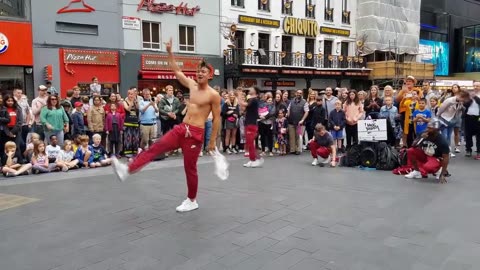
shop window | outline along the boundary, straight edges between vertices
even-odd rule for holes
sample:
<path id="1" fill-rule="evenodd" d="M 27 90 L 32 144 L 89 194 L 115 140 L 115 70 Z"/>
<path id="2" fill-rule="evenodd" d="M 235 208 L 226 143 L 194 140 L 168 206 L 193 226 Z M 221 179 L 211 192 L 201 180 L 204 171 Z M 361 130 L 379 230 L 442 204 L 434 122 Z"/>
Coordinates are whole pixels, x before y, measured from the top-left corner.
<path id="1" fill-rule="evenodd" d="M 161 29 L 161 25 L 158 23 L 146 22 L 142 22 L 143 47 L 145 49 L 160 50 L 161 48 L 161 35 L 160 33 Z"/>
<path id="2" fill-rule="evenodd" d="M 179 50 L 181 51 L 194 52 L 195 50 L 195 27 L 191 26 L 185 26 L 181 25 L 179 28 Z"/>
<path id="3" fill-rule="evenodd" d="M 258 0 L 258 10 L 263 11 L 271 12 L 270 11 L 270 5 L 269 1 L 271 0 Z"/>
<path id="4" fill-rule="evenodd" d="M 0 66 L 0 93 L 7 94 L 11 94 L 11 91 L 15 88 L 17 88 L 24 89 L 25 85 L 24 67 L 4 66 Z"/>
<path id="5" fill-rule="evenodd" d="M 244 5 L 244 0 L 231 0 L 231 5 L 235 7 L 239 7 L 242 8 L 246 7 Z"/>
<path id="6" fill-rule="evenodd" d="M 56 32 L 67 33 L 75 34 L 92 35 L 98 35 L 98 25 L 81 24 L 77 23 L 61 22 L 56 22 Z"/>
<path id="7" fill-rule="evenodd" d="M 25 3 L 26 5 L 25 0 L 7 0 L 3 1 L 0 1 L 0 18 L 5 17 L 7 17 L 26 18 L 26 14 L 25 9 L 26 11 Z"/>

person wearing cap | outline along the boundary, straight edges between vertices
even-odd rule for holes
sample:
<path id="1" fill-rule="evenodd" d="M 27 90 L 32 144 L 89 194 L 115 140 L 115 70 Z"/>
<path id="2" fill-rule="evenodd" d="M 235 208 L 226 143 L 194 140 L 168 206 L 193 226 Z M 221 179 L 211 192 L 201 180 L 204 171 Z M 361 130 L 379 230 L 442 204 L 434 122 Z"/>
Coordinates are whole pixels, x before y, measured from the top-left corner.
<path id="1" fill-rule="evenodd" d="M 46 84 L 47 90 L 47 94 L 50 95 L 59 95 L 59 93 L 57 89 L 53 86 L 52 85 L 51 81 L 47 81 Z"/>
<path id="2" fill-rule="evenodd" d="M 441 135 L 440 130 L 441 123 L 437 118 L 433 118 L 427 125 L 427 130 L 418 137 L 418 139 L 414 142 L 412 147 L 407 150 L 408 163 L 411 164 L 414 170 L 405 176 L 405 178 L 412 179 L 428 178 L 428 174 L 436 174 L 441 183 L 446 183 L 446 177 L 448 174 L 448 169 L 450 149 L 447 141 L 444 136 Z"/>
<path id="3" fill-rule="evenodd" d="M 75 138 L 80 135 L 84 135 L 86 130 L 85 127 L 84 119 L 84 115 L 82 111 L 83 103 L 79 101 L 76 101 L 74 105 L 74 111 L 71 117 L 72 117 L 73 126 L 72 131 L 72 137 Z"/>
<path id="4" fill-rule="evenodd" d="M 38 88 L 38 96 L 32 102 L 32 112 L 34 117 L 34 121 L 33 132 L 39 134 L 41 140 L 45 140 L 44 127 L 41 122 L 40 118 L 40 114 L 43 107 L 47 106 L 47 98 L 48 100 L 47 90 L 48 88 L 44 85 L 40 85 Z"/>

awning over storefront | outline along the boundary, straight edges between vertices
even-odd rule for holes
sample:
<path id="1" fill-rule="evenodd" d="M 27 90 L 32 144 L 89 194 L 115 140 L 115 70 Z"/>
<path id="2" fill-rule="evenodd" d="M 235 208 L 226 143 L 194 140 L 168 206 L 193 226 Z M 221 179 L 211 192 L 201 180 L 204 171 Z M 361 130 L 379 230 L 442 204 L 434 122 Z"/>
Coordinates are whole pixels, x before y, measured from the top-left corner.
<path id="1" fill-rule="evenodd" d="M 173 71 L 147 71 L 141 70 L 139 72 L 141 79 L 145 79 L 164 80 L 173 80 L 177 79 Z M 192 71 L 184 71 L 185 76 L 191 79 L 196 79 L 196 73 Z"/>

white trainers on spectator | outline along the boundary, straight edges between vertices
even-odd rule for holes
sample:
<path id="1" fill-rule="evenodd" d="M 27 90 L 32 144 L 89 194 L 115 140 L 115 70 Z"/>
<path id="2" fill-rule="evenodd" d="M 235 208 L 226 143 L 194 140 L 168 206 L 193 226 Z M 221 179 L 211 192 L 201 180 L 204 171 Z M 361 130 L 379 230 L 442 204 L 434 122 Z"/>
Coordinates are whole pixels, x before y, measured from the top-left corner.
<path id="1" fill-rule="evenodd" d="M 128 177 L 129 176 L 128 169 L 127 165 L 120 163 L 120 162 L 116 157 L 112 157 L 112 167 L 119 180 L 122 182 L 124 182 Z"/>
<path id="2" fill-rule="evenodd" d="M 459 148 L 457 147 L 455 147 L 455 153 L 460 153 L 461 152 Z"/>
<path id="3" fill-rule="evenodd" d="M 195 201 L 197 200 L 191 201 L 188 197 L 187 199 L 183 201 L 181 205 L 176 208 L 176 211 L 179 212 L 186 212 L 198 209 L 199 207 L 197 202 Z"/>
<path id="4" fill-rule="evenodd" d="M 316 157 L 312 162 L 312 166 L 316 166 L 320 163 L 318 163 L 318 159 Z"/>
<path id="5" fill-rule="evenodd" d="M 243 164 L 244 167 L 249 168 L 251 167 L 253 162 L 251 161 L 246 162 L 248 163 Z"/>
<path id="6" fill-rule="evenodd" d="M 421 179 L 422 177 L 421 173 L 419 171 L 413 170 L 413 171 L 406 175 L 405 174 L 405 178 L 410 179 Z"/>
<path id="7" fill-rule="evenodd" d="M 262 167 L 264 163 L 264 159 L 262 158 L 260 159 L 258 159 L 251 163 L 251 168 L 257 168 Z"/>
<path id="8" fill-rule="evenodd" d="M 452 152 L 451 151 L 450 156 L 451 158 L 455 158 L 457 156 Z"/>

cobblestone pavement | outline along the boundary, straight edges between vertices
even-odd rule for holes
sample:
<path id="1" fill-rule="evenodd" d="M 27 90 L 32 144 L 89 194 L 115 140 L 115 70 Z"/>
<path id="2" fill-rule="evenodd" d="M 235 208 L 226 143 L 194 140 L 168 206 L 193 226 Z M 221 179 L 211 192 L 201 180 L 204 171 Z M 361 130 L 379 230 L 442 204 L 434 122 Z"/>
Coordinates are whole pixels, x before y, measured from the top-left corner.
<path id="1" fill-rule="evenodd" d="M 0 212 L 0 270 L 65 270 L 76 269 L 93 270 L 228 269 L 240 270 L 293 269 L 397 270 L 480 269 L 480 197 L 479 162 L 459 157 L 452 161 L 451 169 L 452 177 L 446 185 L 435 184 L 431 181 L 408 181 L 389 172 L 364 171 L 347 168 L 322 168 L 310 166 L 311 159 L 305 154 L 301 156 L 267 159 L 263 169 L 246 169 L 242 167 L 243 157 L 229 157 L 231 164 L 230 180 L 222 181 L 213 176 L 213 165 L 210 158 L 204 156 L 199 163 L 200 184 L 199 199 L 200 209 L 190 213 L 178 214 L 173 210 L 184 198 L 186 189 L 181 160 L 168 160 L 155 163 L 126 183 L 117 183 L 109 168 L 54 174 L 0 181 L 0 198 L 7 207 Z"/>

